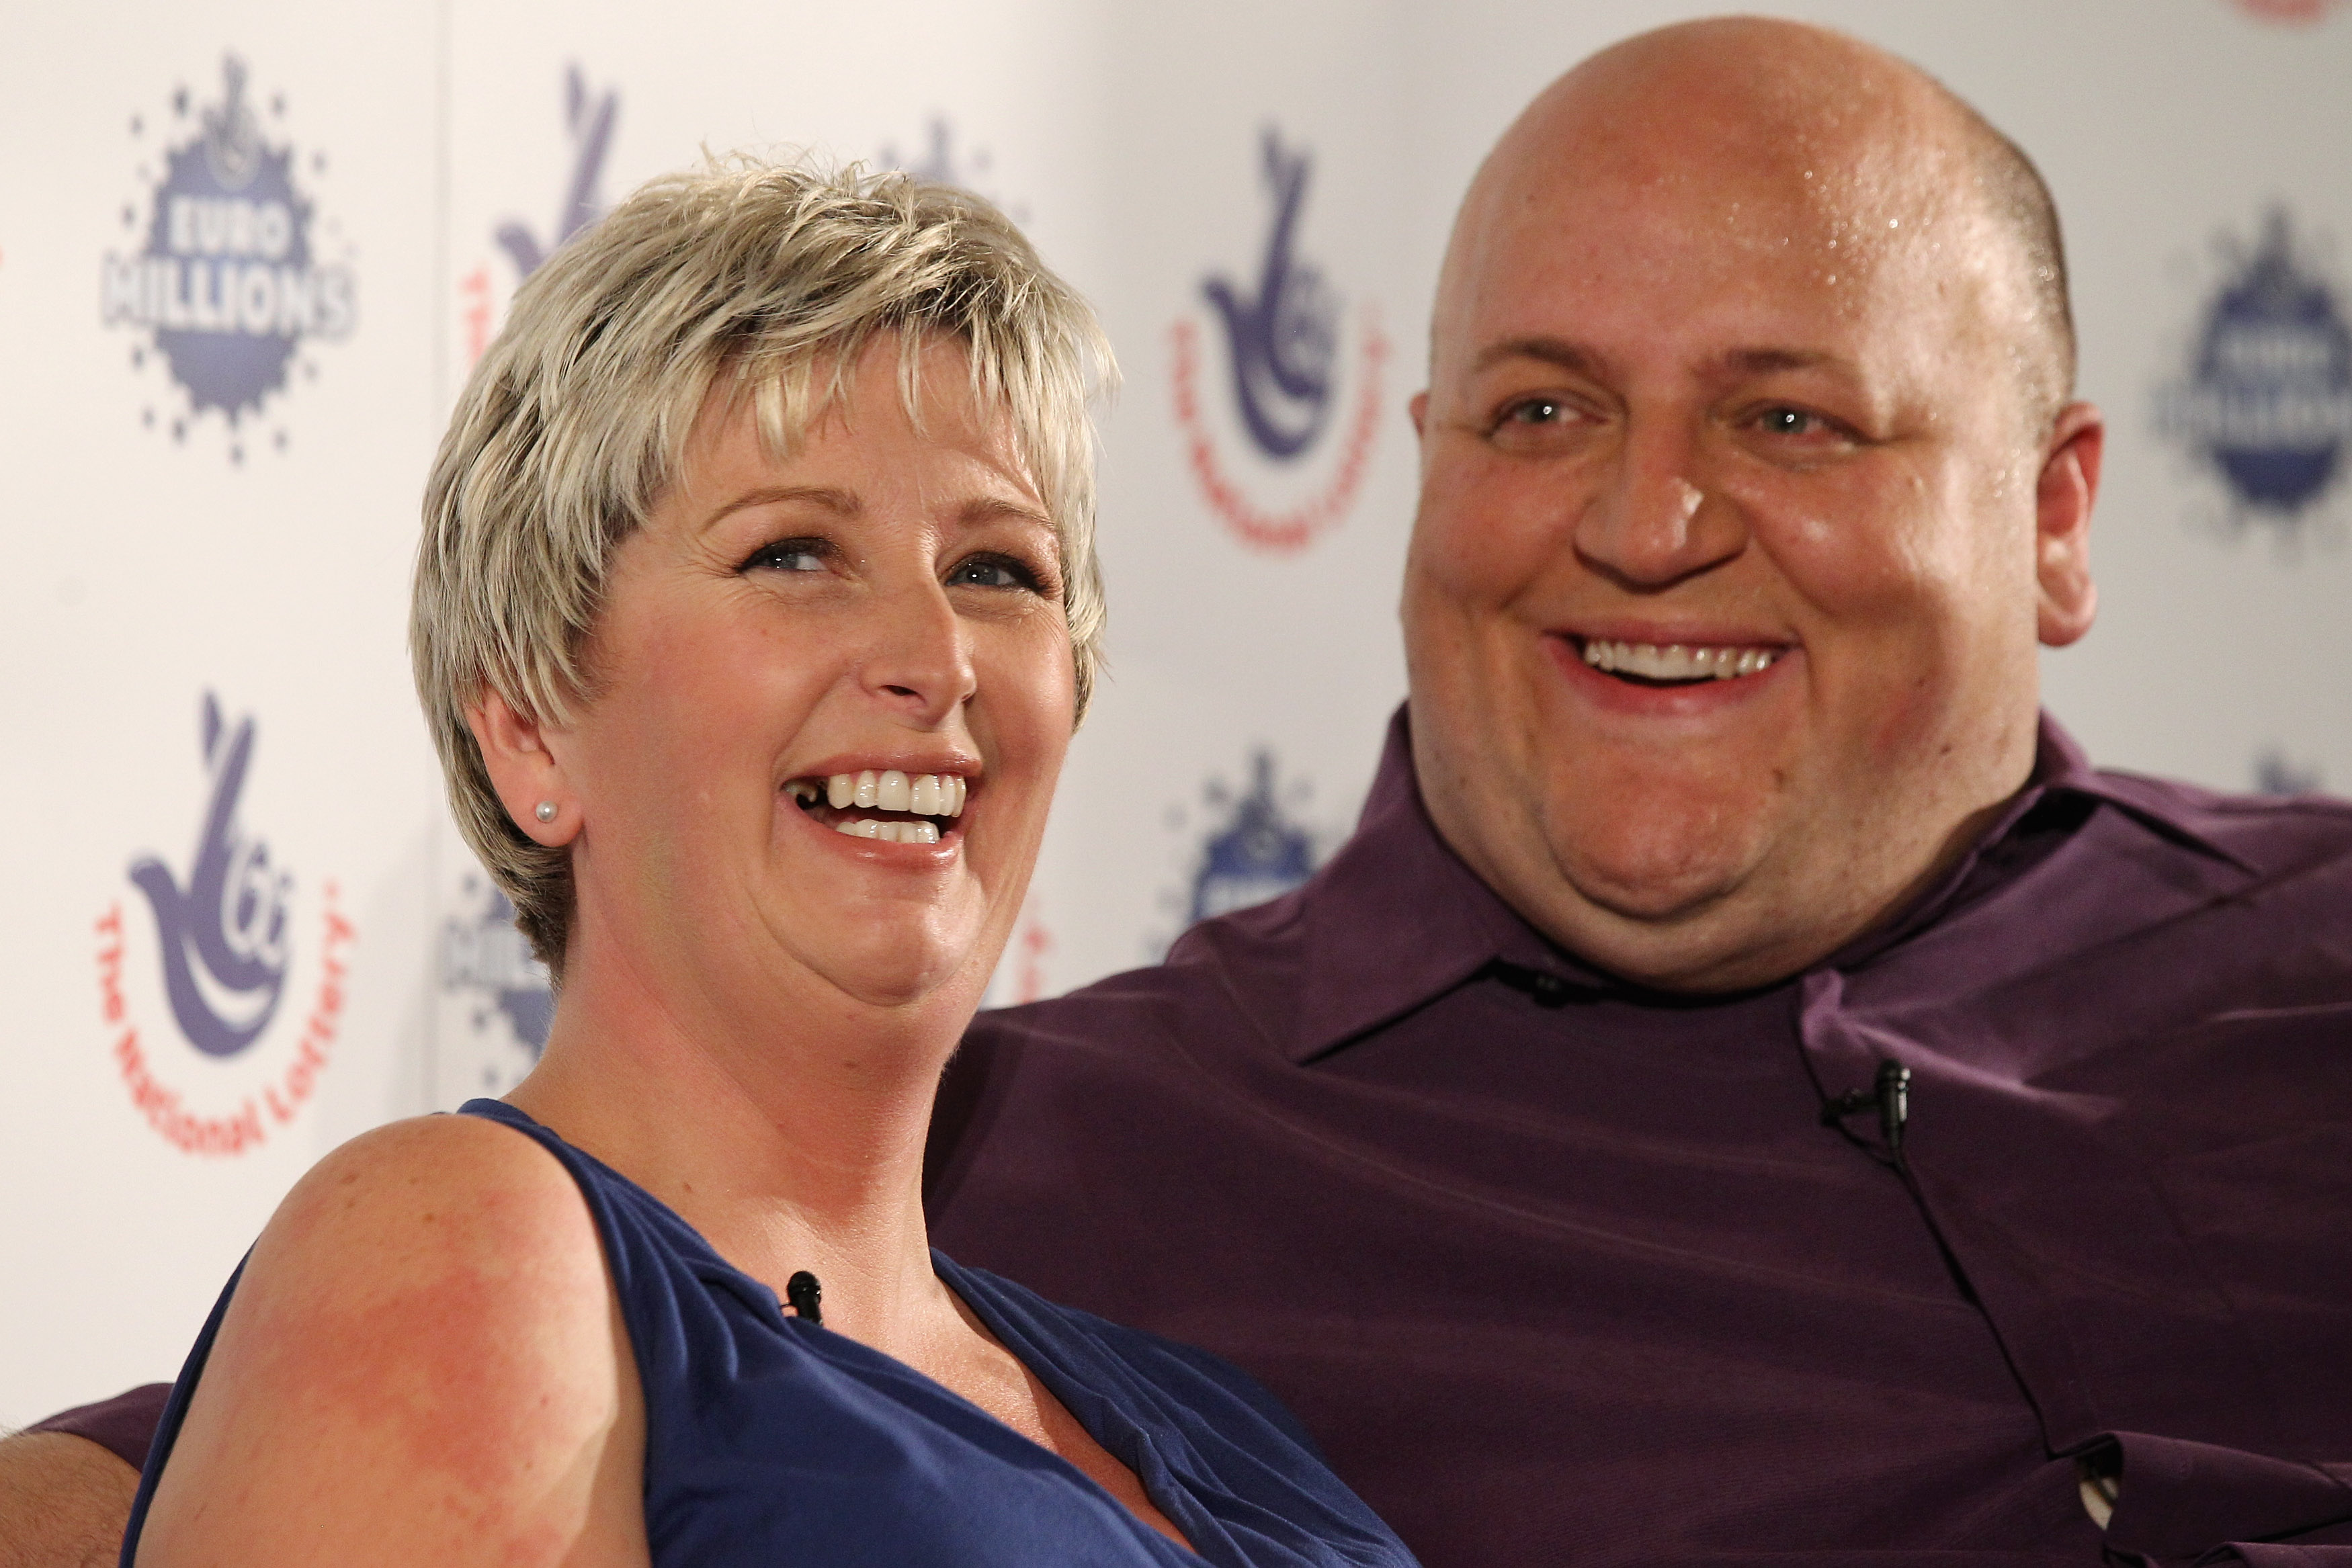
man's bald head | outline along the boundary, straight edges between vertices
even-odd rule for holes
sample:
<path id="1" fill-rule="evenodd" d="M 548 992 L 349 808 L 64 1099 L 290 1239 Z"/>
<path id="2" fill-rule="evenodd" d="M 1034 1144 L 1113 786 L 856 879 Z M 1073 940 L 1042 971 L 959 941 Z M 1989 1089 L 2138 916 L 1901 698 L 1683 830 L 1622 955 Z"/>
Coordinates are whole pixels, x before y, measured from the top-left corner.
<path id="1" fill-rule="evenodd" d="M 2073 393 L 2075 344 L 2058 215 L 2045 183 L 2027 155 L 1956 94 L 1913 65 L 1838 32 L 1774 18 L 1725 17 L 1683 24 L 1636 36 L 1592 56 L 1558 79 L 1524 111 L 1488 156 L 1466 196 L 1449 247 L 1434 326 L 1441 339 L 1497 215 L 1549 185 L 1627 174 L 1654 181 L 1665 198 L 1678 186 L 1753 183 L 1760 199 L 1745 214 L 1736 195 L 1718 206 L 1724 245 L 1803 243 L 1775 226 L 1770 196 L 1797 185 L 1832 238 L 1850 246 L 1903 241 L 1942 247 L 1943 273 L 1983 275 L 1987 310 L 2002 318 L 2036 433 Z M 1896 227 L 1908 214 L 1921 225 L 1906 236 Z"/>
<path id="2" fill-rule="evenodd" d="M 1785 978 L 1883 920 L 1951 862 L 2029 773 L 2034 753 L 2040 648 L 2080 637 L 2095 611 L 2086 538 L 2105 430 L 2095 409 L 2069 400 L 2074 358 L 2054 217 L 2032 165 L 1969 108 L 1916 68 L 1837 33 L 1744 17 L 1675 26 L 1618 44 L 1555 82 L 1510 129 L 1477 176 L 1450 244 L 1433 320 L 1430 387 L 1414 403 L 1423 478 L 1402 602 L 1416 776 L 1440 833 L 1487 883 L 1562 946 L 1643 983 L 1669 989 L 1732 990 Z"/>

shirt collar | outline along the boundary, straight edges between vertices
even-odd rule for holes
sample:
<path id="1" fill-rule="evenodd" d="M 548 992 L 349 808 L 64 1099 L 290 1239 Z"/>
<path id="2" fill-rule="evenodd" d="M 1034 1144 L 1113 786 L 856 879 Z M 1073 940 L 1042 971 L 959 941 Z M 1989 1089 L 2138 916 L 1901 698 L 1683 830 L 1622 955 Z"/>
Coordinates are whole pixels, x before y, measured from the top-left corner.
<path id="1" fill-rule="evenodd" d="M 1302 1063 L 1413 1011 L 1500 962 L 1590 993 L 1641 996 L 1644 992 L 1553 945 L 1507 904 L 1445 844 L 1425 810 L 1412 768 L 1408 711 L 1401 706 L 1391 723 L 1376 776 L 1354 834 L 1301 892 L 1307 969 L 1284 1054 Z M 1963 859 L 1895 919 L 1874 929 L 1815 967 L 1852 968 L 1898 945 L 2021 871 L 2001 851 L 2030 833 L 2069 832 L 2097 805 L 2113 806 L 2155 834 L 2252 874 L 2253 869 L 2196 827 L 2173 787 L 2093 768 L 2081 747 L 2046 712 L 2040 716 L 2035 763 L 2027 781 Z"/>

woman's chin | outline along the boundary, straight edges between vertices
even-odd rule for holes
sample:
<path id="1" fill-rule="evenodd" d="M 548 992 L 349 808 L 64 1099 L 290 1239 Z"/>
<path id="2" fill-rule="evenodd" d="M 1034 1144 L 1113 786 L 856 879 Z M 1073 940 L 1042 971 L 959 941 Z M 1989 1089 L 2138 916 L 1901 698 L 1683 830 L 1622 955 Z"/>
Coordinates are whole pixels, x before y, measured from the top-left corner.
<path id="1" fill-rule="evenodd" d="M 850 939 L 846 931 L 833 931 L 821 945 L 802 949 L 797 966 L 854 1001 L 871 1008 L 901 1010 L 930 1002 L 975 1010 L 994 967 L 980 950 L 979 933 L 973 932 L 959 940 L 935 931 L 900 929 L 894 932 L 878 923 Z"/>

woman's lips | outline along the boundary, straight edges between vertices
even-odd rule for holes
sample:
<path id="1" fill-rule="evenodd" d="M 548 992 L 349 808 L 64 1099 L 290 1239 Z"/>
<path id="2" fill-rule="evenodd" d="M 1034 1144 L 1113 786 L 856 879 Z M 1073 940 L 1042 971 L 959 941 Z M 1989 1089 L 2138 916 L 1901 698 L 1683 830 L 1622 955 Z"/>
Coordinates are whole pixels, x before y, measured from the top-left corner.
<path id="1" fill-rule="evenodd" d="M 806 814 L 844 835 L 872 841 L 936 846 L 952 831 L 969 799 L 968 780 L 955 773 L 908 774 L 896 769 L 865 769 L 792 779 L 783 788 Z"/>

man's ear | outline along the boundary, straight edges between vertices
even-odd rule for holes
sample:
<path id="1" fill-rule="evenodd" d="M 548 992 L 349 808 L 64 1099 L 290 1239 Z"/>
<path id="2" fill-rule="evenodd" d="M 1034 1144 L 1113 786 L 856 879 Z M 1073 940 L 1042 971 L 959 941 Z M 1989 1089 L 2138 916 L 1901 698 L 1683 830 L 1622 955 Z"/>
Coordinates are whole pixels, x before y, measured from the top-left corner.
<path id="1" fill-rule="evenodd" d="M 467 707 L 466 716 L 493 785 L 510 819 L 527 836 L 544 846 L 558 847 L 570 842 L 582 827 L 582 813 L 547 741 L 544 725 L 516 711 L 496 689 L 486 685 L 479 697 Z"/>
<path id="2" fill-rule="evenodd" d="M 1417 437 L 1426 437 L 1426 418 L 1429 398 L 1428 391 L 1424 390 L 1414 394 L 1409 402 L 1409 413 Z"/>
<path id="3" fill-rule="evenodd" d="M 2039 641 L 2049 647 L 2063 647 L 2074 642 L 2090 630 L 2096 610 L 2096 591 L 2090 570 L 2088 533 L 2103 460 L 2105 427 L 2099 410 L 2088 402 L 2075 402 L 2060 411 L 2045 449 L 2036 490 L 2036 554 Z"/>

